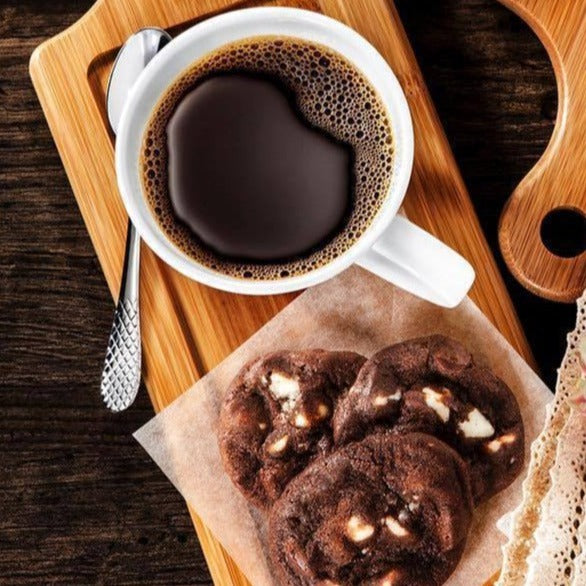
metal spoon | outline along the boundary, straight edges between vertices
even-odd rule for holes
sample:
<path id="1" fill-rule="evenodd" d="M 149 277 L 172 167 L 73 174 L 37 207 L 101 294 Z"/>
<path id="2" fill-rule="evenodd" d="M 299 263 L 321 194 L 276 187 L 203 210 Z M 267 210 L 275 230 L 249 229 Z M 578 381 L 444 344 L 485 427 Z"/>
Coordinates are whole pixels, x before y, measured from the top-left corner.
<path id="1" fill-rule="evenodd" d="M 139 302 L 140 239 L 131 221 L 129 219 L 123 272 L 118 302 L 108 343 L 101 383 L 101 394 L 108 408 L 115 412 L 123 411 L 134 402 L 139 388 L 141 376 L 141 351 Z M 170 35 L 163 30 L 156 28 L 145 28 L 131 36 L 119 51 L 109 78 L 106 99 L 108 118 L 113 131 L 117 133 L 121 115 L 127 96 L 138 77 L 151 60 L 171 39 Z"/>

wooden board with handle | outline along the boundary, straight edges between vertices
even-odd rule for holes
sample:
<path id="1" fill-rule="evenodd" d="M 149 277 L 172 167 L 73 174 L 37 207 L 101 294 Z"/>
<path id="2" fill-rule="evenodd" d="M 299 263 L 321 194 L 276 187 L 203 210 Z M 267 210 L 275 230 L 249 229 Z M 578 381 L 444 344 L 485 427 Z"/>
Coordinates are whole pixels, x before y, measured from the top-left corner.
<path id="1" fill-rule="evenodd" d="M 412 110 L 416 141 L 415 166 L 405 205 L 410 218 L 455 248 L 473 263 L 478 276 L 470 296 L 526 360 L 532 362 L 529 347 L 479 223 L 395 8 L 384 0 L 293 0 L 253 2 L 230 0 L 175 0 L 167 3 L 156 0 L 98 0 L 89 13 L 71 28 L 37 48 L 30 63 L 31 76 L 110 289 L 115 296 L 119 288 L 127 217 L 117 190 L 114 166 L 114 138 L 108 127 L 105 106 L 106 81 L 117 50 L 132 33 L 142 27 L 152 25 L 164 27 L 174 35 L 199 21 L 227 10 L 260 5 L 284 5 L 316 10 L 345 22 L 369 39 L 389 62 L 405 90 Z M 144 367 L 144 379 L 156 412 L 162 409 L 257 330 L 294 298 L 290 295 L 254 298 L 223 293 L 194 283 L 170 269 L 144 246 L 141 271 L 141 303 Z M 193 520 L 215 584 L 228 586 L 246 584 L 245 578 L 211 534 L 192 511 Z"/>
<path id="2" fill-rule="evenodd" d="M 586 75 L 584 71 L 584 56 L 586 52 L 586 0 L 500 0 L 503 4 L 515 11 L 532 27 L 547 49 L 553 64 L 557 79 L 559 100 L 557 121 L 549 146 L 537 164 L 516 189 L 505 207 L 499 229 L 499 239 L 504 258 L 513 273 L 521 283 L 534 293 L 553 300 L 570 302 L 576 300 L 586 287 L 586 250 L 571 259 L 558 256 L 546 249 L 541 237 L 541 223 L 550 211 L 561 209 L 572 210 L 586 217 L 586 149 L 583 144 L 586 130 Z"/>

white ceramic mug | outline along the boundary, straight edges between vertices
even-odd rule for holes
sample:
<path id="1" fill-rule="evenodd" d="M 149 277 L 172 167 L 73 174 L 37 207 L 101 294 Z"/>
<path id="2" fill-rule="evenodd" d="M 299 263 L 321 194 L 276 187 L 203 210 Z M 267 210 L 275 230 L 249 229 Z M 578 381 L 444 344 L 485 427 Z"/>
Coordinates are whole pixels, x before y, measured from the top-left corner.
<path id="1" fill-rule="evenodd" d="M 474 271 L 466 260 L 429 234 L 397 214 L 406 192 L 412 170 L 414 146 L 413 129 L 406 99 L 397 79 L 381 55 L 362 37 L 353 30 L 337 21 L 310 11 L 277 7 L 237 10 L 201 22 L 174 39 L 146 67 L 130 94 L 122 114 L 116 145 L 116 167 L 120 191 L 129 214 L 140 235 L 153 251 L 171 266 L 188 277 L 216 288 L 237 293 L 261 295 L 280 293 L 302 289 L 327 280 L 355 263 L 406 290 L 439 305 L 452 308 L 463 299 L 474 281 Z M 241 279 L 216 272 L 200 264 L 177 248 L 160 229 L 149 208 L 141 188 L 140 157 L 143 134 L 151 113 L 166 90 L 184 70 L 206 54 L 226 44 L 250 37 L 267 35 L 291 36 L 324 45 L 343 55 L 371 82 L 387 110 L 396 144 L 391 185 L 380 211 L 358 241 L 339 257 L 307 274 L 274 280 Z"/>

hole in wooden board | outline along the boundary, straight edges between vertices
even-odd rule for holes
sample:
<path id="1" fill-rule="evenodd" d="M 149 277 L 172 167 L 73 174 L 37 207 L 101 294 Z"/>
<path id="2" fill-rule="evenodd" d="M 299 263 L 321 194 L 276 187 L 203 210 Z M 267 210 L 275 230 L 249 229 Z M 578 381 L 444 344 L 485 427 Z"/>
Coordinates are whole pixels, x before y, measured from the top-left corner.
<path id="1" fill-rule="evenodd" d="M 549 212 L 544 218 L 541 225 L 541 237 L 544 244 L 551 253 L 557 256 L 565 258 L 572 258 L 581 254 L 586 251 L 586 214 L 577 208 L 559 207 Z"/>

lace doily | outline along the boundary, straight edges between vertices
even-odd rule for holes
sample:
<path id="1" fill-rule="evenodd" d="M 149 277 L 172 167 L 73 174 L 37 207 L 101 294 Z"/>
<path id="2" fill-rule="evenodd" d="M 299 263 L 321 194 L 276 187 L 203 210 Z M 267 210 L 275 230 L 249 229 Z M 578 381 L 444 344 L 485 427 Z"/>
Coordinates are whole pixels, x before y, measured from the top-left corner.
<path id="1" fill-rule="evenodd" d="M 532 445 L 529 471 L 523 486 L 523 500 L 510 519 L 510 539 L 503 549 L 504 559 L 503 568 L 496 586 L 584 586 L 586 582 L 586 366 L 586 292 L 578 302 L 578 316 L 575 330 L 568 335 L 568 347 L 558 375 L 555 398 L 548 407 L 544 429 Z"/>

